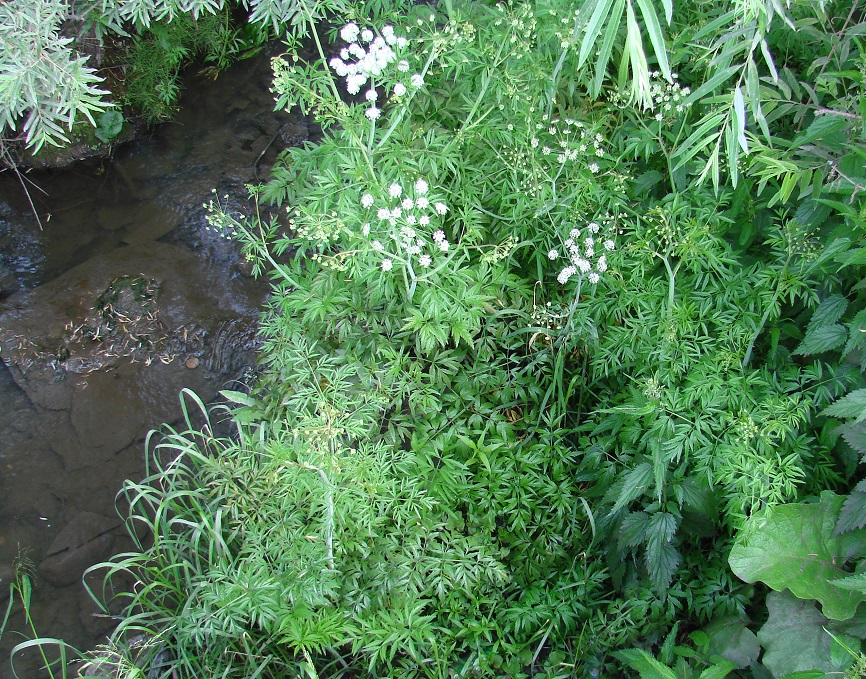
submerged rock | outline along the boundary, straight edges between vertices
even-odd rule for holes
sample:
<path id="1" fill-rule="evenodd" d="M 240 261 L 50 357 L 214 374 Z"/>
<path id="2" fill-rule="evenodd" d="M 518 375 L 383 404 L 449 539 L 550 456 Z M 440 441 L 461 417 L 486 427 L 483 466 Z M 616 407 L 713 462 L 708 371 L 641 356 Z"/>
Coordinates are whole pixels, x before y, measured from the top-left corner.
<path id="1" fill-rule="evenodd" d="M 99 561 L 101 555 L 110 552 L 113 541 L 112 531 L 122 525 L 118 518 L 113 519 L 90 512 L 81 512 L 74 516 L 49 547 L 46 557 L 39 565 L 39 572 L 50 583 L 59 587 L 68 586 L 80 581 L 84 571 L 93 564 Z"/>
<path id="2" fill-rule="evenodd" d="M 254 362 L 256 324 L 265 289 L 264 284 L 240 277 L 230 280 L 221 269 L 204 267 L 195 254 L 178 245 L 150 242 L 93 258 L 31 292 L 17 294 L 0 303 L 0 353 L 14 379 L 44 417 L 40 433 L 63 459 L 68 472 L 109 458 L 144 436 L 156 424 L 174 419 L 179 391 L 190 388 L 205 401 L 211 400 L 226 381 Z M 193 371 L 186 367 L 193 358 L 202 367 Z"/>

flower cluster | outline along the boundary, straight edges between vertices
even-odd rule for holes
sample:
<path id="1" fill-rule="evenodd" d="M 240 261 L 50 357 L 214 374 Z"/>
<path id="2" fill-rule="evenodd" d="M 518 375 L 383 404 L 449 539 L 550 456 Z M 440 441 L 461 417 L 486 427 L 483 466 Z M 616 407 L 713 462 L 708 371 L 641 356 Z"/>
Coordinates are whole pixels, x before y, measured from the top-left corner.
<path id="1" fill-rule="evenodd" d="M 567 118 L 561 120 L 544 115 L 541 120 L 535 123 L 535 133 L 530 142 L 530 146 L 535 149 L 540 147 L 542 156 L 555 155 L 557 162 L 563 165 L 580 159 L 586 162 L 591 172 L 596 173 L 600 170 L 598 161 L 605 156 L 605 150 L 603 146 L 604 138 L 600 133 L 594 133 L 582 122 Z"/>
<path id="2" fill-rule="evenodd" d="M 549 345 L 553 340 L 552 336 L 563 329 L 563 325 L 564 314 L 562 310 L 554 310 L 550 301 L 543 305 L 537 304 L 533 302 L 530 318 L 529 328 L 535 328 L 539 329 L 532 336 L 529 341 L 530 347 L 536 340 L 540 339 Z"/>
<path id="3" fill-rule="evenodd" d="M 654 119 L 659 122 L 672 123 L 692 105 L 687 100 L 692 90 L 688 87 L 682 88 L 677 80 L 678 74 L 672 73 L 673 82 L 667 82 L 659 71 L 654 71 L 650 73 L 651 81 L 648 104 L 648 108 L 653 112 Z M 616 91 L 611 98 L 614 103 L 622 107 L 629 105 L 629 97 L 622 93 Z"/>
<path id="4" fill-rule="evenodd" d="M 611 236 L 612 230 L 609 224 L 605 229 L 598 223 L 593 221 L 586 225 L 585 229 L 573 228 L 564 243 L 565 253 L 563 257 L 568 259 L 568 263 L 560 272 L 557 277 L 558 282 L 564 285 L 573 277 L 577 276 L 581 278 L 585 277 L 592 284 L 598 283 L 603 273 L 608 270 L 607 254 L 615 249 L 615 242 Z M 557 249 L 553 249 L 548 252 L 548 258 L 555 261 L 561 257 Z"/>
<path id="5" fill-rule="evenodd" d="M 376 88 L 376 79 L 381 77 L 392 63 L 397 62 L 397 72 L 406 73 L 410 70 L 410 63 L 405 59 L 399 59 L 398 51 L 402 50 L 409 43 L 406 38 L 395 34 L 393 26 L 387 25 L 381 29 L 381 35 L 376 35 L 371 28 L 360 28 L 356 23 L 347 23 L 340 31 L 340 36 L 349 45 L 340 50 L 339 56 L 331 59 L 329 65 L 338 76 L 346 78 L 346 88 L 350 95 L 357 95 L 368 82 L 369 87 L 364 94 L 364 98 L 369 104 L 365 114 L 372 121 L 380 117 L 381 111 L 376 104 L 379 99 L 379 93 Z M 398 81 L 393 84 L 392 95 L 396 97 L 403 96 L 408 90 L 404 82 Z M 409 77 L 409 87 L 418 88 L 425 84 L 421 74 L 414 74 Z"/>
<path id="6" fill-rule="evenodd" d="M 370 248 L 383 256 L 381 267 L 383 271 L 392 270 L 395 260 L 405 261 L 411 269 L 413 262 L 425 269 L 430 267 L 436 254 L 449 251 L 450 244 L 443 230 L 437 228 L 428 236 L 434 225 L 434 221 L 446 214 L 448 209 L 445 203 L 431 200 L 429 196 L 429 184 L 423 179 L 419 179 L 406 189 L 396 182 L 387 187 L 387 195 L 381 207 L 376 207 L 377 202 L 372 193 L 362 194 L 360 201 L 362 207 L 376 214 L 378 224 L 365 223 L 362 228 L 362 236 L 369 239 Z M 387 234 L 384 238 L 374 238 L 383 232 Z"/>

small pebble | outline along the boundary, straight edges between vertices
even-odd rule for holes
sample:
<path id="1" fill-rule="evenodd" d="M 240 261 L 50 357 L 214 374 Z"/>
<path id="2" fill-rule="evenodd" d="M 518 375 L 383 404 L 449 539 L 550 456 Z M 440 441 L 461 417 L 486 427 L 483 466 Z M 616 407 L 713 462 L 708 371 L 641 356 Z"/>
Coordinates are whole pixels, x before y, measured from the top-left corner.
<path id="1" fill-rule="evenodd" d="M 199 359 L 195 356 L 188 358 L 185 362 L 185 366 L 189 369 L 194 369 L 198 367 L 199 363 Z"/>

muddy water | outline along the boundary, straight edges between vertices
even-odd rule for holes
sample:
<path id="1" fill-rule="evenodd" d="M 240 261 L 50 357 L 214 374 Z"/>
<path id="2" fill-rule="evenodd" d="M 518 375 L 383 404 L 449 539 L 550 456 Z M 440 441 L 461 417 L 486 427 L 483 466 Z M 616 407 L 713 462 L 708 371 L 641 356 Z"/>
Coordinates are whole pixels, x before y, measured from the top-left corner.
<path id="1" fill-rule="evenodd" d="M 2 344 L 0 355 L 10 366 L 0 365 L 0 600 L 0 622 L 6 609 L 8 580 L 13 560 L 23 551 L 32 562 L 35 580 L 31 614 L 39 636 L 61 638 L 80 649 L 93 648 L 111 628 L 111 621 L 99 617 L 81 582 L 82 558 L 96 562 L 127 546 L 118 525 L 113 499 L 125 478 L 141 478 L 144 466 L 143 436 L 148 429 L 180 416 L 176 392 L 183 385 L 213 393 L 251 362 L 250 353 L 238 352 L 231 360 L 208 353 L 207 345 L 181 344 L 170 366 L 156 362 L 148 368 L 121 356 L 101 369 L 74 372 L 71 361 L 45 360 L 24 371 L 15 351 L 41 332 L 39 323 L 78 323 L 92 305 L 92 296 L 118 275 L 143 276 L 163 284 L 156 300 L 165 329 L 179 328 L 196 313 L 189 327 L 213 339 L 227 328 L 248 328 L 236 342 L 248 342 L 265 292 L 263 284 L 246 276 L 234 246 L 206 230 L 204 203 L 215 187 L 220 195 L 244 196 L 243 185 L 263 179 L 278 150 L 307 138 L 306 121 L 271 111 L 269 62 L 265 57 L 241 63 L 212 83 L 190 73 L 178 120 L 116 150 L 112 159 L 80 163 L 67 170 L 27 175 L 27 183 L 41 221 L 41 228 L 12 172 L 0 173 L 0 331 L 18 339 L 18 345 Z M 0 645 L 0 678 L 12 677 L 10 647 L 32 635 L 17 607 Z M 15 657 L 15 670 L 25 679 L 48 676 L 28 650 Z M 195 369 L 183 368 L 187 355 L 201 365 Z M 62 560 L 77 549 L 77 559 Z"/>

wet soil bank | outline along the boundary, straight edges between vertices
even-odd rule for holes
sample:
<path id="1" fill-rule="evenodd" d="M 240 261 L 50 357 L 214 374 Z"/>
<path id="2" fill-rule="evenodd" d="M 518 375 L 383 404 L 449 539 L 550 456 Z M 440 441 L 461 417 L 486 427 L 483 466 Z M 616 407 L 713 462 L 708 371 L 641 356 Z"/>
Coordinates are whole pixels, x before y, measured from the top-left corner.
<path id="1" fill-rule="evenodd" d="M 61 638 L 81 649 L 93 648 L 113 626 L 110 619 L 99 617 L 80 579 L 85 568 L 129 547 L 113 503 L 124 478 L 140 479 L 144 472 L 144 438 L 150 429 L 180 418 L 179 391 L 188 387 L 208 401 L 222 388 L 236 388 L 255 363 L 255 328 L 267 285 L 250 278 L 235 246 L 207 230 L 205 203 L 214 188 L 238 209 L 243 209 L 244 184 L 262 181 L 279 150 L 308 138 L 306 120 L 273 111 L 268 56 L 241 63 L 211 83 L 189 74 L 178 120 L 116 149 L 112 158 L 77 164 L 67 170 L 25 175 L 43 226 L 42 230 L 13 172 L 0 173 L 0 359 L 0 508 L 0 617 L 5 612 L 12 562 L 23 552 L 33 563 L 34 582 L 32 617 L 40 636 Z M 13 677 L 8 652 L 30 633 L 18 607 L 0 644 L 0 677 Z M 14 659 L 19 678 L 48 677 L 31 650 Z"/>

